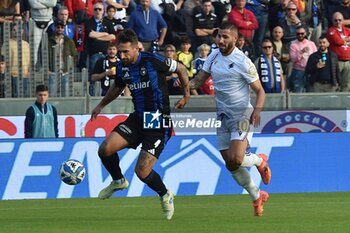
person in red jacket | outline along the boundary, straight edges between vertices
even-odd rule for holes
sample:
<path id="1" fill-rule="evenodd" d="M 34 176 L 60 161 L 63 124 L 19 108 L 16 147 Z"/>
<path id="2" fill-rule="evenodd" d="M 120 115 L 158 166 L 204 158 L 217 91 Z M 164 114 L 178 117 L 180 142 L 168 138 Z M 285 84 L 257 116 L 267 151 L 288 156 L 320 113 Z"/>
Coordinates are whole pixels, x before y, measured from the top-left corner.
<path id="1" fill-rule="evenodd" d="M 66 5 L 69 11 L 69 18 L 70 18 L 76 22 L 74 23 L 80 24 L 82 23 L 89 18 L 91 18 L 93 15 L 93 5 L 99 0 L 65 0 L 64 3 L 65 7 Z"/>
<path id="2" fill-rule="evenodd" d="M 350 91 L 350 29 L 344 26 L 343 23 L 344 19 L 342 14 L 339 12 L 334 12 L 332 19 L 333 26 L 330 27 L 327 32 L 327 38 L 330 44 L 329 49 L 334 52 L 337 56 L 339 61 L 340 81 L 340 91 L 345 92 Z"/>
<path id="3" fill-rule="evenodd" d="M 235 0 L 235 4 L 236 6 L 232 8 L 231 12 L 228 15 L 228 21 L 234 24 L 237 28 L 239 33 L 243 34 L 247 39 L 251 40 L 253 35 L 253 30 L 257 29 L 259 26 L 258 22 L 253 12 L 249 10 L 245 9 L 245 6 L 247 1 L 245 0 Z"/>

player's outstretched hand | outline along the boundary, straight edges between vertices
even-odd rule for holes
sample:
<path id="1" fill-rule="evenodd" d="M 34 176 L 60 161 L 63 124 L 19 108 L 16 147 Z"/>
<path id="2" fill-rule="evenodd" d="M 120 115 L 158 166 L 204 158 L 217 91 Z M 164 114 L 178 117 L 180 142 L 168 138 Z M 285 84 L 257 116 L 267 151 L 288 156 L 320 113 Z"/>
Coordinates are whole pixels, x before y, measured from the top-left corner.
<path id="1" fill-rule="evenodd" d="M 184 97 L 175 103 L 175 109 L 180 109 L 184 108 L 184 107 L 187 103 L 188 102 L 190 97 L 188 96 L 189 97 L 184 96 Z"/>
<path id="2" fill-rule="evenodd" d="M 96 106 L 92 111 L 90 121 L 91 119 L 91 121 L 95 119 L 100 112 L 101 112 L 102 108 L 98 106 Z"/>

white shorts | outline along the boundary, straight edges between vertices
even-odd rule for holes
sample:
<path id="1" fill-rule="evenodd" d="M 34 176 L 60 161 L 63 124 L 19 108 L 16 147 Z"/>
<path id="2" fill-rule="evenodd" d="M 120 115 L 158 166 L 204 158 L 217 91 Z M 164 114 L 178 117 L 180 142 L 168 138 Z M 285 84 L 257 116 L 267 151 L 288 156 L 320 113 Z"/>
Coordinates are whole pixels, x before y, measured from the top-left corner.
<path id="1" fill-rule="evenodd" d="M 249 121 L 250 117 L 250 113 L 248 118 L 248 116 L 242 116 L 241 118 L 233 119 L 232 119 L 227 116 L 223 114 L 222 114 L 217 117 L 219 118 L 217 119 L 221 121 L 221 127 L 217 128 L 217 132 L 218 148 L 220 151 L 229 149 L 231 141 L 235 140 L 239 140 L 242 141 L 246 139 L 248 141 L 248 145 L 250 144 L 252 139 L 253 133 L 253 125 L 251 125 Z"/>

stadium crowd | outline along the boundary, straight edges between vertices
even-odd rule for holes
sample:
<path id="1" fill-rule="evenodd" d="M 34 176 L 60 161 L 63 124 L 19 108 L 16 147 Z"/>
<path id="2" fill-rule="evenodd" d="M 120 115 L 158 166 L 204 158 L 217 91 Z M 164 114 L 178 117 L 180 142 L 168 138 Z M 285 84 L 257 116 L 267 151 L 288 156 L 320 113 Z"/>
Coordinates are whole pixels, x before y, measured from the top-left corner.
<path id="1" fill-rule="evenodd" d="M 133 29 L 139 38 L 141 50 L 162 54 L 182 62 L 187 69 L 189 77 L 193 78 L 200 69 L 209 53 L 218 46 L 215 42 L 217 27 L 224 21 L 229 21 L 237 27 L 239 34 L 236 47 L 242 50 L 256 65 L 262 85 L 267 93 L 278 93 L 287 90 L 294 92 L 332 92 L 337 91 L 346 92 L 350 90 L 350 52 L 348 48 L 350 41 L 350 0 L 196 0 L 22 0 L 0 0 L 0 43 L 1 47 L 0 66 L 0 97 L 4 97 L 4 73 L 9 72 L 11 77 L 12 97 L 17 97 L 19 79 L 23 83 L 24 97 L 29 96 L 26 90 L 30 83 L 31 74 L 29 68 L 30 58 L 39 71 L 43 60 L 39 57 L 43 34 L 47 35 L 49 67 L 49 81 L 50 94 L 61 90 L 61 96 L 66 96 L 65 90 L 68 84 L 67 67 L 67 56 L 72 57 L 77 71 L 88 68 L 91 85 L 95 82 L 101 82 L 101 95 L 105 94 L 113 78 L 113 68 L 117 58 L 115 48 L 111 43 L 116 43 L 118 33 L 127 28 Z M 178 77 L 173 73 L 167 79 L 170 94 L 180 94 Z M 213 81 L 209 79 L 200 89 L 191 91 L 191 95 L 213 94 Z M 7 21 L 11 23 L 9 49 L 3 46 L 6 28 L 4 26 Z M 34 40 L 30 43 L 28 34 L 33 34 Z M 89 88 L 90 95 L 96 95 L 93 88 Z M 19 33 L 17 26 L 19 22 L 22 26 Z M 22 50 L 22 56 L 16 52 Z M 20 34 L 22 39 L 17 39 Z M 60 81 L 56 82 L 59 75 Z"/>

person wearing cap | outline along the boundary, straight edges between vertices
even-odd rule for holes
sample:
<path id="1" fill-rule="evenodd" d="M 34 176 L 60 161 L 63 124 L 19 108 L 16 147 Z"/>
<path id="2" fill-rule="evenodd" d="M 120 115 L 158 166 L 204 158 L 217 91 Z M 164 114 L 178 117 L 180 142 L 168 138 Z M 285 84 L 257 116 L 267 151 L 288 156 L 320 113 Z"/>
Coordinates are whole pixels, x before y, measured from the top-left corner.
<path id="1" fill-rule="evenodd" d="M 64 30 L 63 32 L 65 36 L 69 37 L 69 38 L 74 40 L 75 36 L 75 25 L 71 22 L 68 21 L 69 17 L 69 12 L 67 7 L 66 6 L 62 6 L 59 10 L 58 15 L 58 19 L 54 21 L 55 22 L 51 24 L 47 30 L 48 35 L 50 36 L 55 35 L 55 31 L 56 25 L 58 21 L 63 21 L 65 25 Z"/>
<path id="2" fill-rule="evenodd" d="M 74 41 L 65 35 L 64 34 L 64 29 L 66 25 L 63 20 L 57 20 L 55 28 L 55 34 L 48 39 L 49 61 L 49 73 L 50 71 L 49 80 L 49 91 L 52 96 L 57 96 L 57 93 L 59 94 L 58 96 L 68 96 L 68 82 L 66 74 L 67 70 L 67 61 L 69 56 L 73 57 L 75 62 L 77 54 Z M 58 60 L 55 55 L 55 49 L 58 49 L 59 55 Z M 58 86 L 60 86 L 60 91 L 56 90 Z M 58 85 L 58 81 L 60 81 L 61 85 Z M 55 64 L 55 59 L 57 59 Z M 56 64 L 56 66 L 53 65 Z"/>

